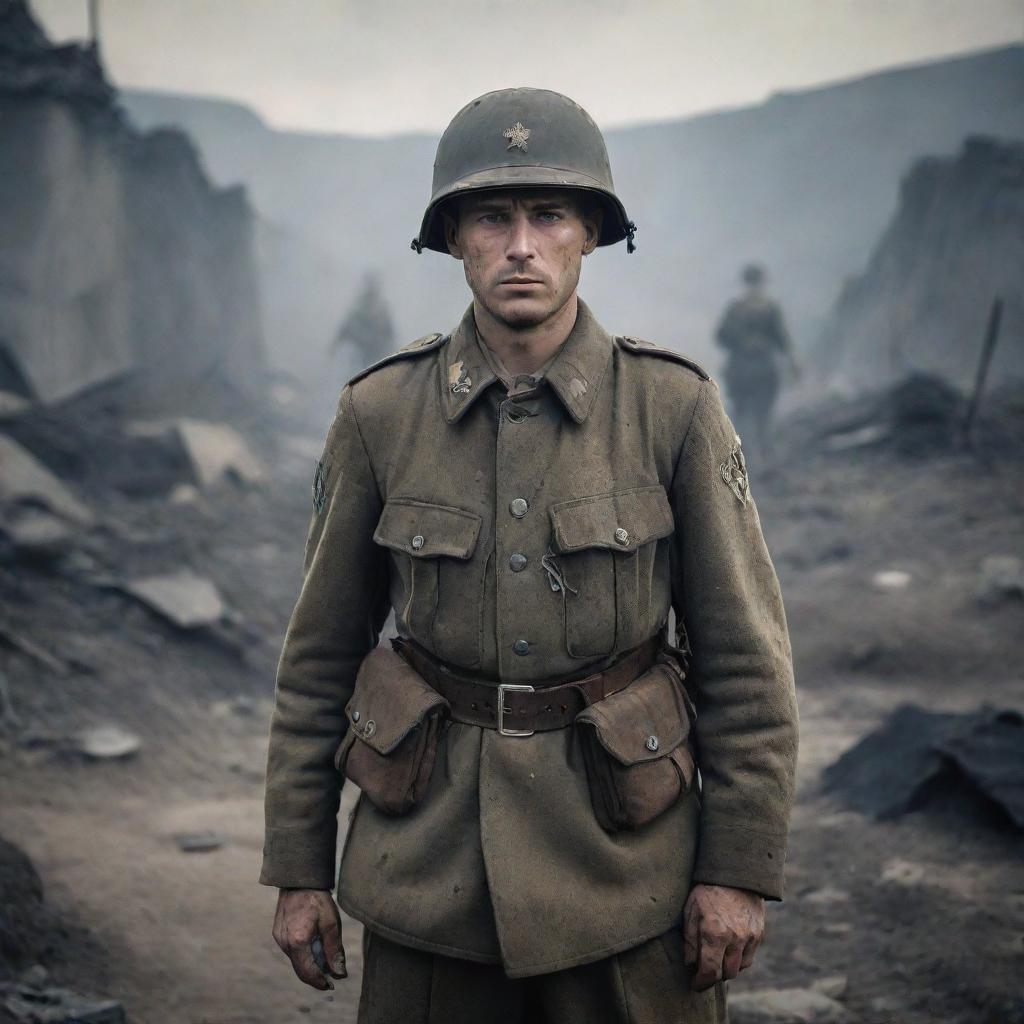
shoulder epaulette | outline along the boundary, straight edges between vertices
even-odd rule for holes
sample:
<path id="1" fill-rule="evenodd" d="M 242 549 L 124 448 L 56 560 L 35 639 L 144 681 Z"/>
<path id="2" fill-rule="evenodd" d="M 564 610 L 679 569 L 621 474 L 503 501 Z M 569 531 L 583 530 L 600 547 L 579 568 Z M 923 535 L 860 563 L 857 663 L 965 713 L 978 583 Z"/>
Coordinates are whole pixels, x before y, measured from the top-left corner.
<path id="1" fill-rule="evenodd" d="M 674 361 L 685 366 L 695 373 L 703 380 L 711 380 L 710 374 L 698 363 L 673 350 L 660 347 L 650 342 L 627 336 L 620 336 L 619 340 L 628 351 L 640 353 Z"/>
<path id="2" fill-rule="evenodd" d="M 348 380 L 347 386 L 350 386 L 382 367 L 401 360 L 412 358 L 439 348 L 448 341 L 450 336 L 437 333 L 433 333 L 424 336 L 412 342 L 400 349 L 378 360 L 356 374 Z"/>

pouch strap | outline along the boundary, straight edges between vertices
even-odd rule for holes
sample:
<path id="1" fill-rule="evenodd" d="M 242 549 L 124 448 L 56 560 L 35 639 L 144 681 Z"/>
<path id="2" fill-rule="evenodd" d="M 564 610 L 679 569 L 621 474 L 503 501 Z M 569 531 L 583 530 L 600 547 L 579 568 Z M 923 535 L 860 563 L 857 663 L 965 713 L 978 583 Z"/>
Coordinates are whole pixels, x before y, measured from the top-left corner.
<path id="1" fill-rule="evenodd" d="M 537 731 L 552 731 L 568 727 L 583 708 L 625 688 L 653 665 L 662 649 L 662 636 L 655 635 L 623 656 L 611 666 L 601 671 L 577 678 L 535 682 L 530 692 L 466 675 L 453 670 L 412 641 L 402 638 L 392 639 L 392 647 L 449 703 L 451 718 L 457 722 L 524 735 Z M 503 688 L 500 699 L 504 709 L 502 720 L 498 721 L 499 693 Z"/>

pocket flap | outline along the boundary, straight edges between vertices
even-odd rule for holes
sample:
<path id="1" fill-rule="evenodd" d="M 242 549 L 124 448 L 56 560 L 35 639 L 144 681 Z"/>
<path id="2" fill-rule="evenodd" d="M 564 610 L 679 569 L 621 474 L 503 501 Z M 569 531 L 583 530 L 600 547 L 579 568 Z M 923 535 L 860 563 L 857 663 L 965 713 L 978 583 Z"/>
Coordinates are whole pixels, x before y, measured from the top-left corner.
<path id="1" fill-rule="evenodd" d="M 463 560 L 471 558 L 477 542 L 482 521 L 479 515 L 456 508 L 403 498 L 387 500 L 374 535 L 374 541 L 382 546 L 405 552 L 415 558 L 450 557 Z"/>
<path id="2" fill-rule="evenodd" d="M 633 681 L 627 688 L 585 708 L 574 721 L 584 723 L 594 726 L 601 745 L 619 762 L 627 766 L 664 757 L 684 743 L 690 732 L 690 721 L 681 684 L 671 669 L 659 664 Z"/>
<path id="3" fill-rule="evenodd" d="M 561 553 L 568 553 L 587 548 L 602 548 L 630 552 L 643 545 L 671 534 L 674 528 L 674 519 L 664 488 L 659 484 L 620 491 L 562 502 L 552 506 L 549 511 L 553 529 L 555 547 Z"/>
<path id="4" fill-rule="evenodd" d="M 422 724 L 429 715 L 449 706 L 447 701 L 427 684 L 404 659 L 388 647 L 378 647 L 369 653 L 360 665 L 353 693 L 345 709 L 352 732 L 361 740 L 382 755 L 390 754 L 413 729 Z"/>

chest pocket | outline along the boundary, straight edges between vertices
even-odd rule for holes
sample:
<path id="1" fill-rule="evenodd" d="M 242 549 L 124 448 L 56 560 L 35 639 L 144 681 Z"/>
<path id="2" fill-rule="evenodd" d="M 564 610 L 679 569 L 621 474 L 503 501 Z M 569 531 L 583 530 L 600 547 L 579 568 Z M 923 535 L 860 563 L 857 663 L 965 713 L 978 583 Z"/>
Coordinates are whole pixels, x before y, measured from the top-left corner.
<path id="1" fill-rule="evenodd" d="M 663 487 L 658 484 L 575 499 L 551 506 L 549 511 L 559 572 L 563 606 L 566 650 L 572 657 L 593 658 L 624 650 L 642 642 L 660 626 L 652 599 L 652 583 L 657 564 L 657 542 L 671 535 L 674 528 L 673 514 Z M 660 561 L 667 567 L 667 557 Z"/>
<path id="2" fill-rule="evenodd" d="M 478 514 L 452 507 L 406 498 L 394 498 L 387 501 L 374 534 L 374 541 L 392 552 L 391 598 L 400 630 L 431 650 L 438 656 L 463 666 L 472 667 L 479 662 L 478 612 L 482 597 L 482 574 L 474 571 L 469 564 L 477 546 L 482 520 Z"/>

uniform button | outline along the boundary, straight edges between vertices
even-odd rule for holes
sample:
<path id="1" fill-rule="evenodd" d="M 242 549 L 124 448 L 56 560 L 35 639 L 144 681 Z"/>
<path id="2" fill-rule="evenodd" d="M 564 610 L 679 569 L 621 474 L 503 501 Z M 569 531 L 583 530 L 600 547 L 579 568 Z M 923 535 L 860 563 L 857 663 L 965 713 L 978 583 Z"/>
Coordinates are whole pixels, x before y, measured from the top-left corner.
<path id="1" fill-rule="evenodd" d="M 619 544 L 624 545 L 628 543 L 629 537 L 628 531 L 620 526 L 614 532 L 614 538 Z"/>
<path id="2" fill-rule="evenodd" d="M 528 560 L 526 556 L 520 553 L 515 553 L 510 556 L 509 565 L 513 572 L 520 572 L 527 566 Z"/>
<path id="3" fill-rule="evenodd" d="M 659 742 L 658 737 L 654 735 L 648 736 L 645 744 L 648 750 L 655 752 L 659 749 Z"/>
<path id="4" fill-rule="evenodd" d="M 513 499 L 510 505 L 510 510 L 512 515 L 517 518 L 521 518 L 525 516 L 529 507 L 528 502 L 522 497 Z"/>
<path id="5" fill-rule="evenodd" d="M 361 713 L 357 710 L 352 713 L 352 721 L 358 723 L 361 717 Z"/>
<path id="6" fill-rule="evenodd" d="M 417 535 L 412 538 L 411 544 L 414 550 L 418 550 L 422 548 L 425 542 L 425 538 L 421 535 Z"/>
<path id="7" fill-rule="evenodd" d="M 528 654 L 530 649 L 530 645 L 529 642 L 523 639 L 517 639 L 513 645 L 513 650 L 517 655 L 524 656 Z"/>

